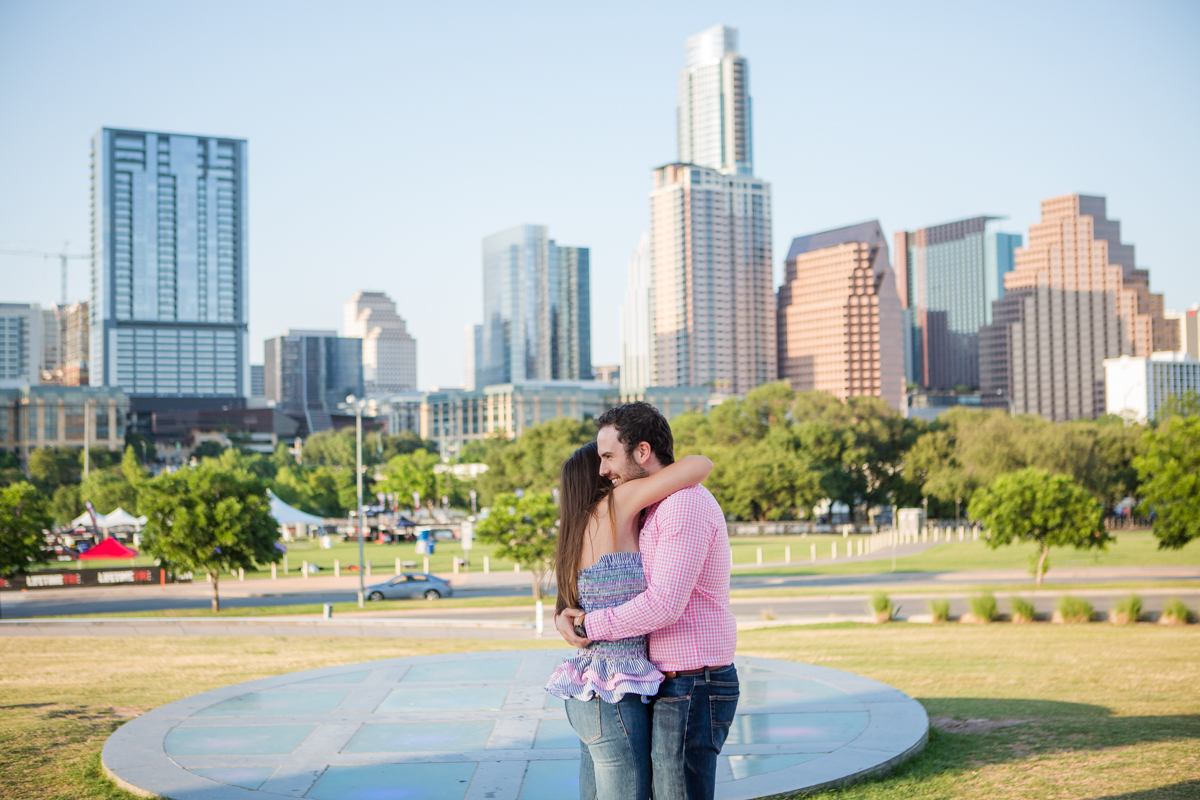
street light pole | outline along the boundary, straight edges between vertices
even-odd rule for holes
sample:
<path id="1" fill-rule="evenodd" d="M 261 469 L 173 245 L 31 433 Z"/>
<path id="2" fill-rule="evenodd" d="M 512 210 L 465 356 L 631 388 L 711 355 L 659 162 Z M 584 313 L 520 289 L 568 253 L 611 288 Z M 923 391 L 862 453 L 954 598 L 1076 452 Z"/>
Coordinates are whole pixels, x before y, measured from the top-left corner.
<path id="1" fill-rule="evenodd" d="M 362 456 L 362 401 L 355 402 L 356 416 L 357 507 L 359 542 L 359 576 L 358 607 L 363 608 L 365 604 L 364 562 L 364 542 L 365 536 L 362 476 L 363 469 Z"/>

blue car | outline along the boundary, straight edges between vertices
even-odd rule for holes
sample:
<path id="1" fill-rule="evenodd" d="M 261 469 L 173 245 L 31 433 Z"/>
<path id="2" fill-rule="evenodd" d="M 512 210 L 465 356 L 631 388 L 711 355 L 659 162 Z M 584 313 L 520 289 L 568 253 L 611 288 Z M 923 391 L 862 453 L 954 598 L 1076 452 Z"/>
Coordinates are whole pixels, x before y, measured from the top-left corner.
<path id="1" fill-rule="evenodd" d="M 366 587 L 366 599 L 373 601 L 420 598 L 431 600 L 452 596 L 453 591 L 449 583 L 433 575 L 425 573 L 403 573 L 385 582 Z"/>

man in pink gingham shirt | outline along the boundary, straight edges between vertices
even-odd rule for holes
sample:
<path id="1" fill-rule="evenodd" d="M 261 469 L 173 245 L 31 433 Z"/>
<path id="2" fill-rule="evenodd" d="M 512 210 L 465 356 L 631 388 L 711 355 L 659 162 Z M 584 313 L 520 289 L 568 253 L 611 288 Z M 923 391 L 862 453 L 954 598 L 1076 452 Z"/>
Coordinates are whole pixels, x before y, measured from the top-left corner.
<path id="1" fill-rule="evenodd" d="M 586 613 L 569 608 L 555 619 L 557 629 L 570 644 L 583 648 L 592 640 L 616 640 L 647 634 L 650 659 L 666 677 L 653 703 L 651 746 L 654 800 L 709 800 L 714 796 L 716 762 L 736 710 L 740 683 L 732 663 L 736 646 L 736 622 L 728 606 L 731 560 L 726 524 L 718 502 L 702 485 L 679 491 L 644 511 L 639 543 L 648 589 L 622 605 Z M 648 403 L 631 403 L 610 410 L 596 420 L 602 474 L 618 483 L 652 474 L 674 461 L 670 423 Z"/>

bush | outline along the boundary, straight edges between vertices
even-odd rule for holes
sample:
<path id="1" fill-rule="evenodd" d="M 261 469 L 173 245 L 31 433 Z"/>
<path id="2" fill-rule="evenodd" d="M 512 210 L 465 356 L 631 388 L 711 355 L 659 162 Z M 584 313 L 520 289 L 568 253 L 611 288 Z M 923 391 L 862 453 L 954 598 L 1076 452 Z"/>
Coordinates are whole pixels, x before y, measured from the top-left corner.
<path id="1" fill-rule="evenodd" d="M 998 607 L 994 595 L 989 592 L 985 592 L 979 595 L 971 597 L 969 602 L 974 621 L 987 623 L 993 620 L 996 616 L 998 612 Z"/>
<path id="2" fill-rule="evenodd" d="M 1110 617 L 1111 621 L 1117 624 L 1127 624 L 1137 622 L 1141 616 L 1143 607 L 1141 598 L 1135 594 L 1130 594 L 1129 596 L 1118 601 L 1114 608 Z"/>
<path id="3" fill-rule="evenodd" d="M 886 594 L 879 592 L 872 595 L 870 607 L 875 616 L 875 620 L 880 623 L 889 621 L 894 615 L 898 608 L 894 606 Z"/>
<path id="4" fill-rule="evenodd" d="M 1012 614 L 1012 621 L 1015 623 L 1028 623 L 1035 621 L 1035 608 L 1032 602 L 1018 597 L 1011 598 Z"/>
<path id="5" fill-rule="evenodd" d="M 933 622 L 945 622 L 949 620 L 950 612 L 950 602 L 945 599 L 938 599 L 929 601 L 929 607 L 933 618 Z"/>
<path id="6" fill-rule="evenodd" d="M 1187 624 L 1190 618 L 1190 611 L 1182 601 L 1177 598 L 1173 598 L 1165 604 L 1159 621 L 1164 624 L 1181 625 Z"/>
<path id="7" fill-rule="evenodd" d="M 1090 603 L 1076 597 L 1065 595 L 1058 601 L 1058 614 L 1062 622 L 1069 623 L 1084 623 L 1090 621 L 1095 611 Z"/>

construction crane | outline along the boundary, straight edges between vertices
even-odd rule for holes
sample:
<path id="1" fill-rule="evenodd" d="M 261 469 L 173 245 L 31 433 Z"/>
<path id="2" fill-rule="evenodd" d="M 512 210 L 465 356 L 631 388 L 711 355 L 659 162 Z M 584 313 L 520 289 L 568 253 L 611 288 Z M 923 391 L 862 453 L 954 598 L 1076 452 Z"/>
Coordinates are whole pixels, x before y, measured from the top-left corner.
<path id="1" fill-rule="evenodd" d="M 91 254 L 72 254 L 68 252 L 69 243 L 64 241 L 64 247 L 61 253 L 52 253 L 35 251 L 0 249 L 0 254 L 5 255 L 40 257 L 45 259 L 54 258 L 61 258 L 61 303 L 64 307 L 68 302 L 68 291 L 67 287 L 68 271 L 68 259 L 91 259 Z"/>

